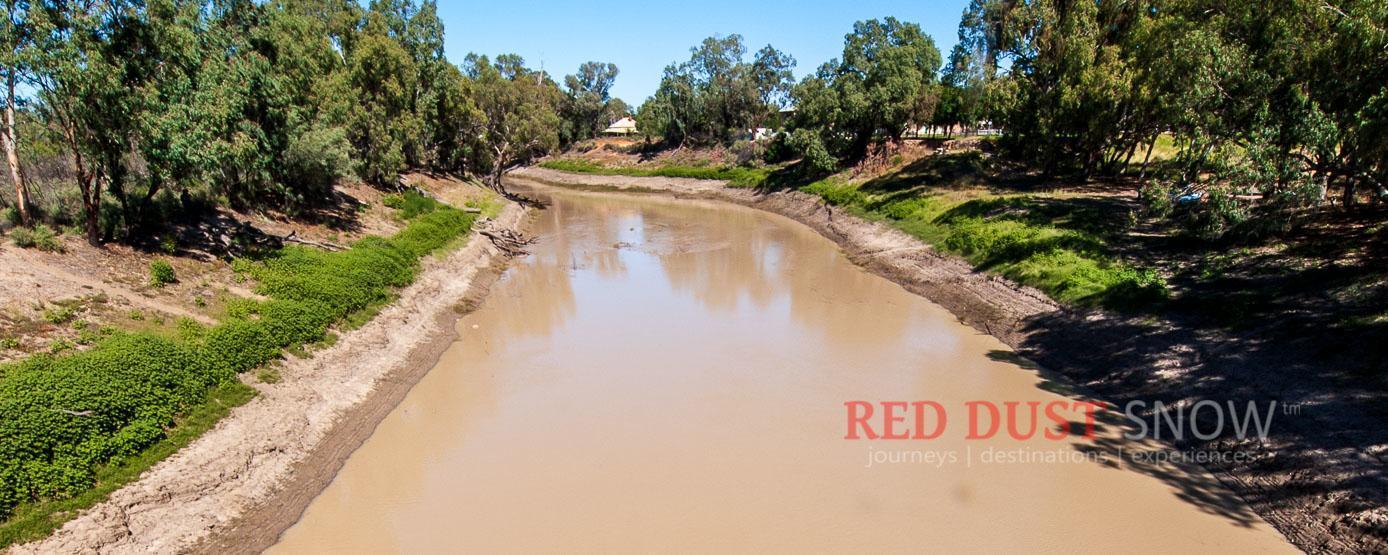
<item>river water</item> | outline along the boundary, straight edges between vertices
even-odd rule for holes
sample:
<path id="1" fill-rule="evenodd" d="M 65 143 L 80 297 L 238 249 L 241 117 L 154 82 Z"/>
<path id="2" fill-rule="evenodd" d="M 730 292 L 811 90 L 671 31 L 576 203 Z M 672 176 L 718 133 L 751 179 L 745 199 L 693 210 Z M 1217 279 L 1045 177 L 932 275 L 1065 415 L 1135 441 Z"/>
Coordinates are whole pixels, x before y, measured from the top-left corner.
<path id="1" fill-rule="evenodd" d="M 551 203 L 531 229 L 542 239 L 501 278 L 482 307 L 458 321 L 460 338 L 365 443 L 272 551 L 279 553 L 444 552 L 845 552 L 997 551 L 1064 552 L 1201 550 L 1291 551 L 1282 538 L 1207 474 L 1183 465 L 1122 460 L 1119 451 L 1150 452 L 1160 446 L 1121 440 L 1116 426 L 1100 423 L 1097 438 L 968 439 L 967 400 L 1066 402 L 1081 398 L 1015 356 L 1001 342 L 958 323 L 948 312 L 850 263 L 831 242 L 789 220 L 740 207 L 650 196 L 546 191 Z M 850 440 L 847 401 L 938 401 L 949 418 L 941 436 L 927 440 Z M 1079 431 L 1082 411 L 1063 413 L 1075 425 L 1042 427 Z M 881 417 L 866 422 L 882 434 Z"/>

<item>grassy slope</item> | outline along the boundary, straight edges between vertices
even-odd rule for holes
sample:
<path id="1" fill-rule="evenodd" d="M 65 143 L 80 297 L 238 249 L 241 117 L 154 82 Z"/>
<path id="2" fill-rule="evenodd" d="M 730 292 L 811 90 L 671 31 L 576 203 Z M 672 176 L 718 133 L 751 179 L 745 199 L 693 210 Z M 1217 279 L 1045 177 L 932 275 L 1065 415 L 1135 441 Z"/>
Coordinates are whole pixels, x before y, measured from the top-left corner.
<path id="1" fill-rule="evenodd" d="M 413 282 L 420 257 L 455 245 L 470 230 L 474 215 L 413 197 L 399 207 L 410 225 L 390 238 L 367 237 L 346 251 L 331 253 L 294 245 L 253 261 L 240 261 L 238 270 L 256 278 L 267 301 L 242 300 L 232 305 L 222 323 L 210 329 L 191 324 L 177 337 L 121 332 L 72 357 L 43 357 L 0 367 L 0 413 L 17 416 L 3 426 L 3 492 L 11 501 L 8 518 L 0 526 L 0 546 L 40 539 L 207 431 L 233 408 L 254 398 L 255 390 L 234 378 L 234 374 L 261 367 L 287 351 L 303 353 L 307 345 L 336 339 L 326 331 L 333 325 L 349 329 L 364 323 L 394 296 L 393 289 Z M 135 374 L 90 361 L 148 361 L 172 374 L 205 376 L 174 385 L 183 393 L 216 375 L 215 384 L 197 397 L 200 401 L 184 404 L 177 395 L 147 395 L 108 401 L 109 393 L 91 385 L 95 382 L 142 390 L 154 388 L 143 380 L 170 382 L 176 379 Z M 43 408 L 51 405 L 91 408 L 100 429 L 72 425 L 88 420 L 74 416 L 58 421 Z M 173 414 L 169 422 L 155 416 L 155 436 L 143 441 L 129 440 L 129 432 L 147 423 L 129 413 Z M 174 360 L 159 359 L 167 352 L 195 355 Z M 90 455 L 93 445 L 104 446 L 109 455 Z M 51 480 L 53 473 L 66 474 L 67 481 Z M 32 465 L 39 465 L 46 473 L 33 474 Z M 179 404 L 159 407 L 160 399 Z M 40 431 L 49 426 L 57 426 L 51 433 Z M 74 451 L 84 456 L 73 461 Z"/>

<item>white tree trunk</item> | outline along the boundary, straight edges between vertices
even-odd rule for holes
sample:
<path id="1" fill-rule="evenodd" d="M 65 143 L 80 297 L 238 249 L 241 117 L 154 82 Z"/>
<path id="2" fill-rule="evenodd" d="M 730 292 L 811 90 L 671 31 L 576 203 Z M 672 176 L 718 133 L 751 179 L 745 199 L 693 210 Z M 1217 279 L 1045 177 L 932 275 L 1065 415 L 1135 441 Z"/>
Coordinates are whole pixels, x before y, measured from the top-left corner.
<path id="1" fill-rule="evenodd" d="M 22 224 L 26 226 L 30 225 L 29 202 L 27 189 L 17 152 L 17 137 L 15 125 L 15 81 L 12 67 L 7 73 L 5 115 L 4 127 L 0 132 L 0 143 L 5 151 L 6 159 L 11 179 L 16 191 L 16 203 L 18 207 Z"/>

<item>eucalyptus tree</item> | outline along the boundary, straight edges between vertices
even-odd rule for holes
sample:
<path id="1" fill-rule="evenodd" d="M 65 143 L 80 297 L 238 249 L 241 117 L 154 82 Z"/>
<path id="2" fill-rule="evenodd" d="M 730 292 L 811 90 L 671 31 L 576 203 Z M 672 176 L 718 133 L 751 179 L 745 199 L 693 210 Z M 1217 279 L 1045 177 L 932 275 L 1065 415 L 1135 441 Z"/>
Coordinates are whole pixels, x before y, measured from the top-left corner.
<path id="1" fill-rule="evenodd" d="M 18 0 L 5 0 L 0 6 L 0 80 L 4 81 L 3 114 L 4 120 L 0 124 L 0 147 L 4 152 L 11 181 L 15 189 L 16 205 L 22 225 L 31 225 L 29 194 L 19 156 L 19 137 L 16 124 L 17 101 L 16 87 L 26 66 L 26 59 L 30 54 L 31 45 L 30 26 L 27 21 L 30 5 Z"/>
<path id="2" fill-rule="evenodd" d="M 803 80 L 794 90 L 793 97 L 797 107 L 796 126 L 811 132 L 829 153 L 842 160 L 860 159 L 874 141 L 900 140 L 910 123 L 921 124 L 930 122 L 939 97 L 936 76 L 942 60 L 933 40 L 915 24 L 889 17 L 884 20 L 869 20 L 855 23 L 853 31 L 845 36 L 842 57 L 822 65 L 815 74 Z"/>
<path id="3" fill-rule="evenodd" d="M 527 69 L 521 56 L 506 54 L 497 57 L 497 63 L 491 63 L 486 56 L 468 55 L 467 85 L 478 112 L 478 130 L 472 165 L 485 176 L 484 181 L 490 188 L 503 193 L 507 192 L 502 179 L 505 172 L 559 146 L 560 117 L 558 111 L 563 94 L 555 82 L 542 72 Z"/>
<path id="4" fill-rule="evenodd" d="M 566 121 L 565 138 L 568 143 L 595 137 L 610 124 L 614 114 L 610 91 L 619 73 L 616 64 L 591 61 L 581 64 L 576 74 L 565 76 L 565 87 L 567 94 L 567 100 L 563 111 Z"/>
<path id="5" fill-rule="evenodd" d="M 725 37 L 709 37 L 693 49 L 689 61 L 667 66 L 657 91 L 637 112 L 639 127 L 662 137 L 670 143 L 704 145 L 730 141 L 747 130 L 762 124 L 773 109 L 782 106 L 791 85 L 791 70 L 794 66 L 794 59 L 769 45 L 758 52 L 750 63 L 743 60 L 748 52 L 739 34 Z"/>

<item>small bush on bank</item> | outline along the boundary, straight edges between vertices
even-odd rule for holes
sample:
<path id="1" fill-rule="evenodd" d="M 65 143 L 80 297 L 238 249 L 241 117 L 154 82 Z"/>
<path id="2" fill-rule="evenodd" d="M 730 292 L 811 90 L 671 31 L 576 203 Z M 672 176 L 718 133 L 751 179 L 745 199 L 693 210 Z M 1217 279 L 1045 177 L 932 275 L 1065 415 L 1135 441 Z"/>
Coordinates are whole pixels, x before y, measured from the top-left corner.
<path id="1" fill-rule="evenodd" d="M 160 259 L 152 260 L 149 268 L 150 280 L 150 284 L 155 287 L 160 288 L 177 281 L 174 269 L 168 261 Z"/>
<path id="2" fill-rule="evenodd" d="M 43 223 L 31 228 L 17 227 L 11 231 L 11 238 L 15 245 L 22 248 L 33 248 L 47 252 L 63 252 L 64 249 L 57 233 L 51 228 Z"/>
<path id="3" fill-rule="evenodd" d="M 78 307 L 70 305 L 62 305 L 43 310 L 43 319 L 50 324 L 61 325 L 69 322 L 76 318 L 78 311 Z"/>

